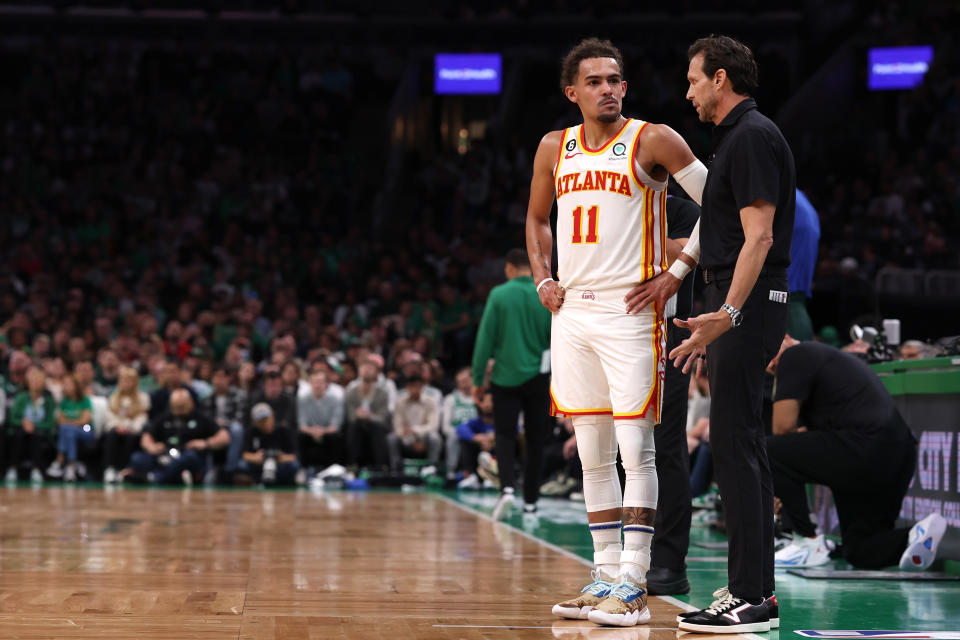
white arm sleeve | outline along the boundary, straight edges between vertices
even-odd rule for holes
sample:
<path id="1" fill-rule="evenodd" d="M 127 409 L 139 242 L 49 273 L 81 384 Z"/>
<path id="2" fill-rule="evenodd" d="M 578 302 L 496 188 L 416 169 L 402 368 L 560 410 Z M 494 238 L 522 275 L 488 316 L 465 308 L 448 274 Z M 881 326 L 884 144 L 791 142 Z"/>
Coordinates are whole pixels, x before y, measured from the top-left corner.
<path id="1" fill-rule="evenodd" d="M 702 196 L 707 174 L 707 168 L 697 159 L 676 173 L 673 177 L 684 190 L 698 205 L 702 204 Z M 699 263 L 700 253 L 700 244 L 699 239 L 700 223 L 699 218 L 682 252 L 692 258 L 695 263 Z M 681 280 L 691 271 L 690 267 L 680 260 L 676 260 L 668 271 Z"/>
<path id="2" fill-rule="evenodd" d="M 699 263 L 700 253 L 701 255 L 699 238 L 700 232 L 700 220 L 698 219 L 682 252 L 688 255 L 697 263 Z"/>
<path id="3" fill-rule="evenodd" d="M 695 159 L 694 161 L 676 173 L 673 177 L 684 190 L 698 205 L 702 205 L 702 195 L 707 175 L 707 169 L 700 160 Z"/>

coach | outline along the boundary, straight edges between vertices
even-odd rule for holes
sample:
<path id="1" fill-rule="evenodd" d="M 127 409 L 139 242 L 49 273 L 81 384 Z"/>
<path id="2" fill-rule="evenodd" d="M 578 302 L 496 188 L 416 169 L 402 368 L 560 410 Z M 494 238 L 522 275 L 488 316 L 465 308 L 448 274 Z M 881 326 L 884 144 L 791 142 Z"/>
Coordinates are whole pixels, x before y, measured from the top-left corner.
<path id="1" fill-rule="evenodd" d="M 795 170 L 792 152 L 777 126 L 759 112 L 751 95 L 756 91 L 758 71 L 750 48 L 727 36 L 712 36 L 695 41 L 688 50 L 688 97 L 702 121 L 714 123 L 714 147 L 703 195 L 700 225 L 701 263 L 706 283 L 705 303 L 710 312 L 675 324 L 691 328 L 692 336 L 669 354 L 679 365 L 692 354 L 706 354 L 712 399 L 710 415 L 711 441 L 729 538 L 728 591 L 709 608 L 682 620 L 679 629 L 693 631 L 757 632 L 769 630 L 775 599 L 770 599 L 774 590 L 773 487 L 765 446 L 762 412 L 764 368 L 778 350 L 785 333 L 788 295 L 786 269 L 789 264 L 795 204 Z"/>

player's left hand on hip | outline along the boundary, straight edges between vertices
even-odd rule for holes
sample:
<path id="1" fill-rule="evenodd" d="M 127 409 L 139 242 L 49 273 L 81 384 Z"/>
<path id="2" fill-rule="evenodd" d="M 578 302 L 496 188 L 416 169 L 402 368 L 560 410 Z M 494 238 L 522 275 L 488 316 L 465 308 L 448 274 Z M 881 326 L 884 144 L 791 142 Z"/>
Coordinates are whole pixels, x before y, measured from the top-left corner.
<path id="1" fill-rule="evenodd" d="M 692 333 L 690 337 L 682 341 L 680 345 L 673 349 L 668 357 L 674 360 L 674 366 L 678 367 L 686 363 L 683 369 L 685 373 L 690 369 L 689 355 L 696 353 L 704 355 L 706 346 L 731 328 L 730 317 L 724 310 L 711 313 L 704 314 L 684 320 L 674 319 L 674 324 L 679 327 L 690 329 Z"/>
<path id="2" fill-rule="evenodd" d="M 681 281 L 671 274 L 665 271 L 654 278 L 643 282 L 632 289 L 625 298 L 628 314 L 637 314 L 653 302 L 658 315 L 662 315 L 667 301 L 675 294 L 681 285 Z"/>

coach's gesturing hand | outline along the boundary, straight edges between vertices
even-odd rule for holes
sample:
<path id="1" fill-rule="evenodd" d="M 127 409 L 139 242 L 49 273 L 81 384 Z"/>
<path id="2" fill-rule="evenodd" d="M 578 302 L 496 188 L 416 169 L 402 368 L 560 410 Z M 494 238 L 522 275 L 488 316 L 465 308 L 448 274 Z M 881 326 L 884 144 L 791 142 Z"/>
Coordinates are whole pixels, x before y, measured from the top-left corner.
<path id="1" fill-rule="evenodd" d="M 673 349 L 668 357 L 674 360 L 674 367 L 683 366 L 684 373 L 688 372 L 694 358 L 688 358 L 692 354 L 705 355 L 705 347 L 731 328 L 730 314 L 722 310 L 716 312 L 704 314 L 684 320 L 674 318 L 674 324 L 679 327 L 688 329 L 692 332 L 690 337 L 682 341 L 680 345 Z"/>
<path id="2" fill-rule="evenodd" d="M 669 272 L 665 271 L 655 277 L 639 284 L 630 291 L 625 298 L 628 314 L 638 314 L 649 304 L 655 303 L 656 312 L 662 316 L 667 302 L 680 288 L 682 281 Z"/>
<path id="3" fill-rule="evenodd" d="M 562 305 L 564 300 L 564 291 L 557 282 L 552 280 L 544 283 L 538 292 L 540 301 L 546 308 L 552 312 L 557 312 Z"/>

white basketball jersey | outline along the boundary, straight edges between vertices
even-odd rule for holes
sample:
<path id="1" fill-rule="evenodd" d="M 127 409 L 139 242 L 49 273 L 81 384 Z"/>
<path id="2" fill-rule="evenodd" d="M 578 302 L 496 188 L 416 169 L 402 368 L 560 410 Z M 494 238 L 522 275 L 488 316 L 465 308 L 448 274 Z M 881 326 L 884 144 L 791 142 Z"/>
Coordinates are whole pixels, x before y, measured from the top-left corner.
<path id="1" fill-rule="evenodd" d="M 634 159 L 642 130 L 647 122 L 629 119 L 618 133 L 599 149 L 590 149 L 585 143 L 582 125 L 564 130 L 560 151 L 554 172 L 558 214 L 557 226 L 558 274 L 560 285 L 566 289 L 598 290 L 629 288 L 658 274 L 667 267 L 666 246 L 666 184 L 645 184 Z"/>

